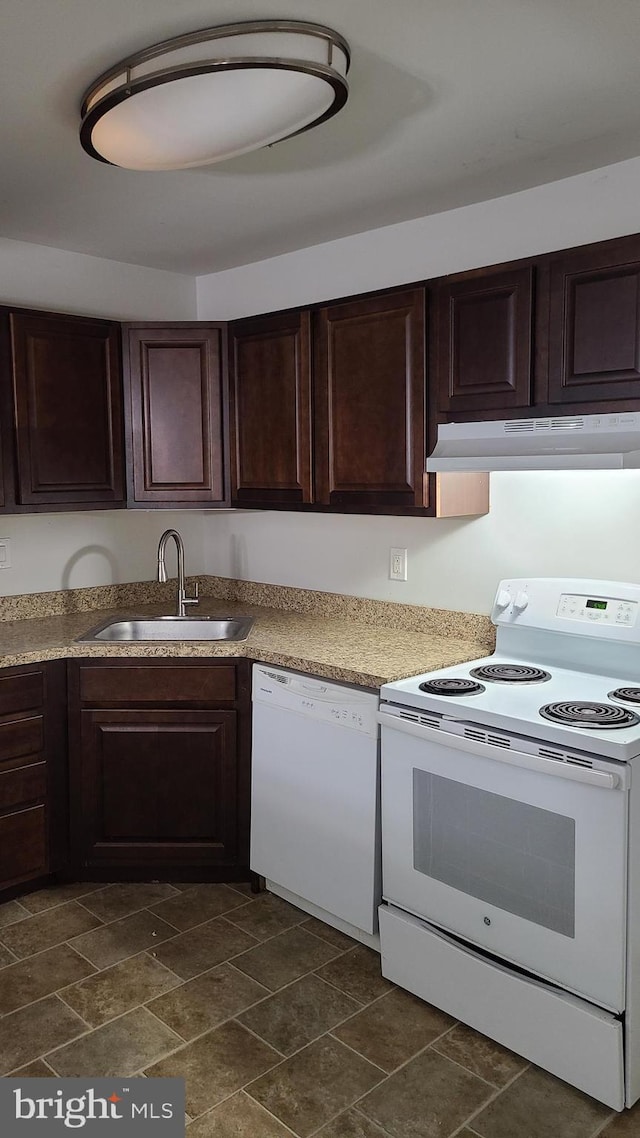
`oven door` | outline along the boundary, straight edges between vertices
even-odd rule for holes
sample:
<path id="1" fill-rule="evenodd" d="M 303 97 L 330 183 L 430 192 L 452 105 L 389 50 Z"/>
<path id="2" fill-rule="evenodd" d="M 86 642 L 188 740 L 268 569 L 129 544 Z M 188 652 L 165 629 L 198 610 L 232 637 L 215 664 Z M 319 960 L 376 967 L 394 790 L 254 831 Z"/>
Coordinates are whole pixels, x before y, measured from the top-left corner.
<path id="1" fill-rule="evenodd" d="M 503 734 L 494 744 L 448 733 L 445 726 L 427 726 L 419 713 L 381 706 L 383 895 L 386 900 L 498 956 L 616 1012 L 624 1009 L 627 832 L 629 768 L 624 764 L 597 759 L 593 769 L 517 751 L 518 740 Z"/>

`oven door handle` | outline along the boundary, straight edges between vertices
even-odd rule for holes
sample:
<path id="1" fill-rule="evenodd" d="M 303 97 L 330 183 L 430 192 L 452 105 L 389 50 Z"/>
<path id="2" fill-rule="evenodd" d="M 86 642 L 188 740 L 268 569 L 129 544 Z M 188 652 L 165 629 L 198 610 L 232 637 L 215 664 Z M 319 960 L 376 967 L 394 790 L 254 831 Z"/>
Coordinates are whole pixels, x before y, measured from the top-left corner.
<path id="1" fill-rule="evenodd" d="M 502 749 L 498 746 L 457 735 L 451 735 L 432 727 L 380 710 L 378 714 L 378 721 L 383 726 L 421 739 L 426 742 L 430 741 L 455 749 L 530 770 L 607 790 L 624 789 L 624 781 L 617 774 L 595 770 L 561 761 L 528 754 L 511 748 Z"/>

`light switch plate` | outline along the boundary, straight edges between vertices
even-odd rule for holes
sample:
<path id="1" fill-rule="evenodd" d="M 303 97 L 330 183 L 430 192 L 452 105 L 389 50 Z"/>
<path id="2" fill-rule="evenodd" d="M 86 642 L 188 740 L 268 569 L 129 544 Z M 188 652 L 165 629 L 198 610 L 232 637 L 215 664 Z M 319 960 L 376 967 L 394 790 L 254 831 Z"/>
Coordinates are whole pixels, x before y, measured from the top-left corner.
<path id="1" fill-rule="evenodd" d="M 11 554 L 10 541 L 7 539 L 0 539 L 0 569 L 11 568 Z"/>

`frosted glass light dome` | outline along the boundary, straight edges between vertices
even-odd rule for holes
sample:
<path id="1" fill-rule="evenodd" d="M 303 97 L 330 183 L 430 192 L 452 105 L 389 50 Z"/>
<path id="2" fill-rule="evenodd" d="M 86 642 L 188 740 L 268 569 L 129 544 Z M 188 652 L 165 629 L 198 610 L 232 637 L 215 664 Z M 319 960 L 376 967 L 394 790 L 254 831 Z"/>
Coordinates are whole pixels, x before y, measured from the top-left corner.
<path id="1" fill-rule="evenodd" d="M 86 92 L 82 102 L 81 146 L 93 157 L 107 163 L 134 170 L 165 170 L 190 168 L 222 161 L 262 147 L 299 133 L 332 117 L 346 102 L 348 91 L 346 77 L 350 61 L 349 46 L 339 34 L 324 26 L 297 21 L 252 21 L 203 30 L 160 43 L 126 59 L 98 78 Z"/>

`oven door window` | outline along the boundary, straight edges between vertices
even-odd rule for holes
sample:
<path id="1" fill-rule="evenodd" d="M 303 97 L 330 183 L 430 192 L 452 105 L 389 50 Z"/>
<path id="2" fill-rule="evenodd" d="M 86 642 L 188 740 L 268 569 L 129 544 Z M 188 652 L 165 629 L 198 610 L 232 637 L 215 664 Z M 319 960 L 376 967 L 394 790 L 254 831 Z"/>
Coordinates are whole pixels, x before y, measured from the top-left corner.
<path id="1" fill-rule="evenodd" d="M 575 936 L 575 819 L 414 768 L 413 773 L 413 849 L 415 870 L 482 901 L 570 938 Z"/>

